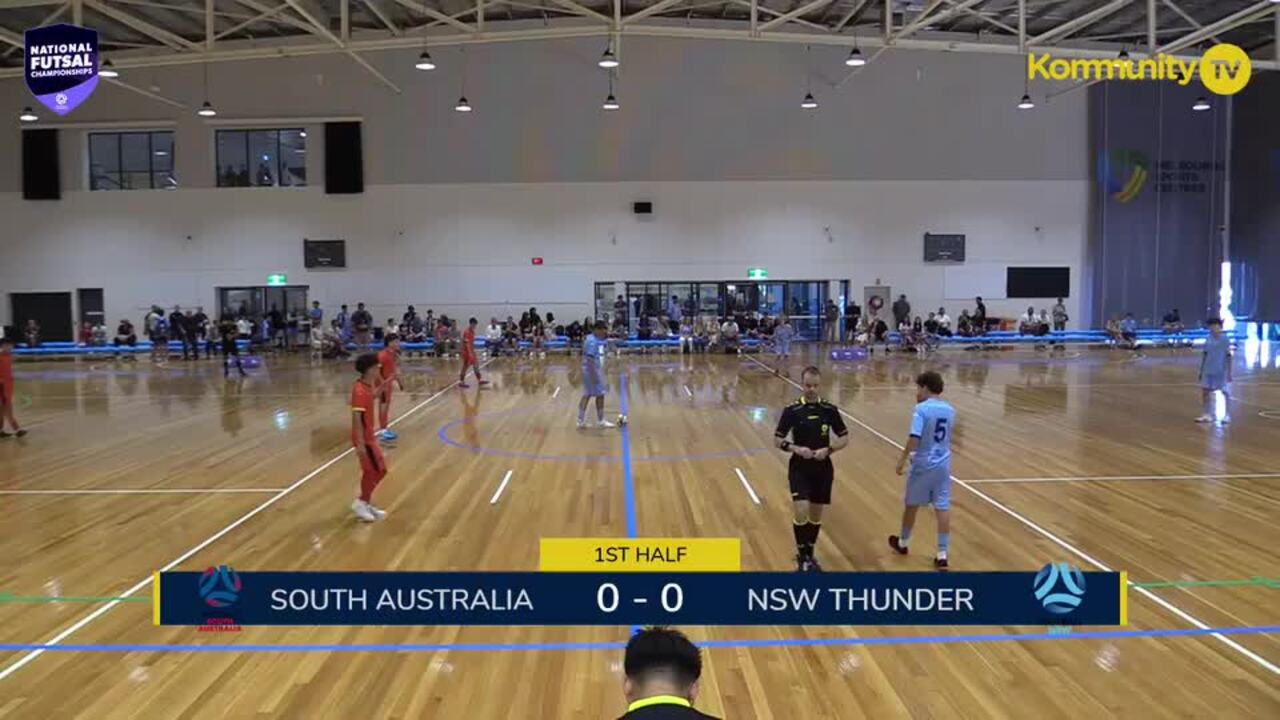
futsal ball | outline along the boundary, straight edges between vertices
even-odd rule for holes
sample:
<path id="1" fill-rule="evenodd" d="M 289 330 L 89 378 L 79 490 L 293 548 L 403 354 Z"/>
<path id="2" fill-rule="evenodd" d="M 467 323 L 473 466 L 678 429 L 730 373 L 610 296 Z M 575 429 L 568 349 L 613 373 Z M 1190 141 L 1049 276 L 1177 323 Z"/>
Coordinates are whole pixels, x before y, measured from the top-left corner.
<path id="1" fill-rule="evenodd" d="M 626 414 L 619 414 L 617 421 L 617 425 L 621 427 L 627 425 L 628 419 Z"/>

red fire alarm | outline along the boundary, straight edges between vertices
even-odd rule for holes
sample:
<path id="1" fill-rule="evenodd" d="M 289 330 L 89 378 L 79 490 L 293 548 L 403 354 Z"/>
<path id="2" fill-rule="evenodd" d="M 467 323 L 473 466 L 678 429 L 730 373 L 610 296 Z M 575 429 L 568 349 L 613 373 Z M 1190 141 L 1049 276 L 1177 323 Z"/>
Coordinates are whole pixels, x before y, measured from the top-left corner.
<path id="1" fill-rule="evenodd" d="M 532 257 L 532 265 L 539 266 L 543 265 L 543 257 Z"/>

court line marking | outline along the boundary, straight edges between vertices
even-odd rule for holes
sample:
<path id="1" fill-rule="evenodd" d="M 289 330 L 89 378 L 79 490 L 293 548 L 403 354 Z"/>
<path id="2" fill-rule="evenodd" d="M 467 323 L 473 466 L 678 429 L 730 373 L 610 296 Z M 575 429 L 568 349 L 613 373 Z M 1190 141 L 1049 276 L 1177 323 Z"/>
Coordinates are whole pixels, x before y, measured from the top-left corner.
<path id="1" fill-rule="evenodd" d="M 739 468 L 735 467 L 735 471 L 742 484 L 745 488 L 753 501 L 756 505 L 760 505 L 761 503 L 759 498 L 748 481 L 743 471 Z"/>
<path id="2" fill-rule="evenodd" d="M 626 511 L 627 537 L 632 538 L 638 537 L 636 509 L 632 465 L 630 448 L 629 423 L 622 425 L 620 429 L 622 448 L 621 447 L 624 482 L 624 491 Z M 619 392 L 620 414 L 628 415 L 627 373 L 621 373 L 619 383 Z"/>
<path id="3" fill-rule="evenodd" d="M 1120 639 L 1164 637 L 1169 638 L 1211 635 L 1268 635 L 1280 633 L 1280 625 L 1193 628 L 1027 633 L 999 633 L 956 635 L 823 638 L 797 638 L 705 640 L 694 643 L 703 649 L 835 646 L 878 646 L 997 643 L 1018 642 Z M 626 642 L 585 642 L 510 643 L 365 644 L 281 644 L 167 645 L 109 644 L 61 645 L 47 648 L 38 644 L 0 644 L 0 652 L 18 652 L 34 649 L 61 652 L 135 653 L 140 652 L 203 653 L 351 653 L 376 652 L 414 653 L 458 651 L 499 652 L 597 650 L 619 650 L 625 648 Z"/>
<path id="4" fill-rule="evenodd" d="M 551 399 L 555 399 L 559 394 L 561 390 L 561 386 L 557 386 L 551 397 Z"/>
<path id="5" fill-rule="evenodd" d="M 354 452 L 354 447 L 347 449 L 302 477 L 241 517 L 144 579 L 119 595 L 125 596 L 134 595 L 152 583 L 156 574 L 166 572 L 204 549 Z M 0 681 L 5 679 L 63 640 L 111 610 L 121 602 L 117 600 L 102 606 L 18 659 L 0 671 Z M 388 426 L 393 426 L 460 384 L 454 381 L 390 422 Z"/>
<path id="6" fill-rule="evenodd" d="M 281 491 L 285 488 L 216 488 L 206 489 L 178 488 L 132 489 L 120 488 L 116 489 L 52 489 L 30 490 L 0 490 L 0 495 L 131 495 L 154 494 L 206 494 L 229 493 L 273 493 Z"/>
<path id="7" fill-rule="evenodd" d="M 492 497 L 489 503 L 491 506 L 498 502 L 500 496 L 507 486 L 513 474 L 513 469 L 508 469 L 501 483 Z"/>
<path id="8" fill-rule="evenodd" d="M 1077 557 L 1106 572 L 1117 572 L 1110 567 L 998 501 L 966 482 L 952 475 L 951 480 L 988 503 Z M 1129 581 L 1129 587 L 1200 629 L 1209 629 L 1210 626 L 1147 589 L 1135 586 L 1134 581 Z M 1208 633 L 1213 637 L 1274 674 L 1280 675 L 1280 667 L 1221 633 Z M 891 445 L 902 451 L 904 446 L 852 415 L 841 409 L 841 414 Z M 803 391 L 803 387 L 788 378 L 779 378 L 786 382 Z M 754 362 L 764 367 L 759 361 L 749 357 Z"/>
<path id="9" fill-rule="evenodd" d="M 1169 480 L 1174 481 L 1189 480 L 1234 479 L 1259 479 L 1280 478 L 1280 473 L 1240 473 L 1234 474 L 1172 475 L 1093 476 L 1036 477 L 1018 478 L 994 478 L 974 479 L 963 481 L 972 484 L 1031 483 L 1062 482 L 1117 481 L 1152 481 Z"/>

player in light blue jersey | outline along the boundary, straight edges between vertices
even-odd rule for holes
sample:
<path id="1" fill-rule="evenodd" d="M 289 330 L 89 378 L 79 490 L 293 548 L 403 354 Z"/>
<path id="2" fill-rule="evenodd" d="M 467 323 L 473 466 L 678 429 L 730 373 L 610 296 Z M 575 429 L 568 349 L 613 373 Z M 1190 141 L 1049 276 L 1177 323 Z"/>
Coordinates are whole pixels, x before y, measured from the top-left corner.
<path id="1" fill-rule="evenodd" d="M 606 342 L 608 327 L 604 321 L 596 321 L 593 332 L 584 339 L 582 364 L 583 376 L 583 393 L 580 401 L 577 424 L 580 429 L 586 427 L 585 413 L 590 399 L 594 397 L 599 427 L 612 428 L 614 424 L 604 419 L 604 397 L 607 391 L 607 386 L 604 375 L 604 358 L 607 347 Z"/>
<path id="2" fill-rule="evenodd" d="M 1225 400 L 1229 400 L 1228 385 L 1232 379 L 1231 340 L 1223 334 L 1222 320 L 1213 317 L 1207 321 L 1210 334 L 1205 342 L 1199 372 L 1199 380 L 1202 390 L 1203 414 L 1195 420 L 1199 423 L 1211 423 L 1214 419 L 1214 391 L 1222 391 Z M 1224 414 L 1221 420 L 1224 424 L 1231 422 L 1229 415 Z"/>
<path id="3" fill-rule="evenodd" d="M 906 555 L 919 506 L 932 504 L 936 512 L 938 531 L 937 552 L 934 563 L 937 570 L 944 571 L 948 569 L 951 441 L 955 423 L 955 409 L 939 397 L 944 389 L 943 379 L 937 372 L 927 371 L 916 377 L 918 403 L 913 412 L 910 435 L 896 468 L 896 474 L 902 475 L 909 459 L 910 467 L 906 486 L 901 534 L 889 536 L 889 544 L 898 553 Z"/>

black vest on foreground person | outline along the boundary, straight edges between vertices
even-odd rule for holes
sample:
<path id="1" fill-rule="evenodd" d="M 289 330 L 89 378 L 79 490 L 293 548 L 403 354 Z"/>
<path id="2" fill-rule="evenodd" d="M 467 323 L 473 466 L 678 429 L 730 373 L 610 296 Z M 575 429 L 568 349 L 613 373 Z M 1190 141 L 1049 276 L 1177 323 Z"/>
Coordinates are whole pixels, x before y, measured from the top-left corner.
<path id="1" fill-rule="evenodd" d="M 693 708 L 686 699 L 675 696 L 656 696 L 637 701 L 631 704 L 627 713 L 622 716 L 617 720 L 720 720 L 714 716 L 708 715 Z"/>

